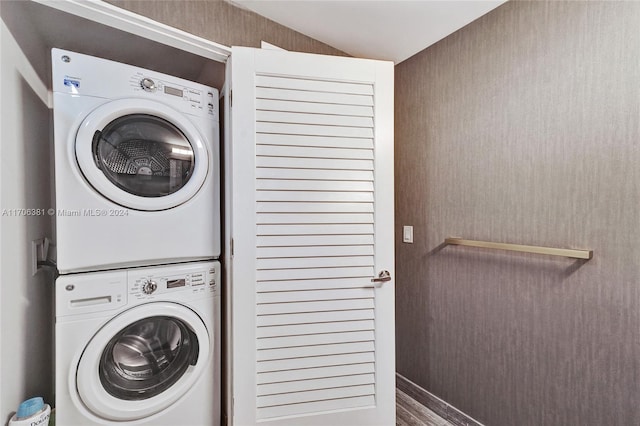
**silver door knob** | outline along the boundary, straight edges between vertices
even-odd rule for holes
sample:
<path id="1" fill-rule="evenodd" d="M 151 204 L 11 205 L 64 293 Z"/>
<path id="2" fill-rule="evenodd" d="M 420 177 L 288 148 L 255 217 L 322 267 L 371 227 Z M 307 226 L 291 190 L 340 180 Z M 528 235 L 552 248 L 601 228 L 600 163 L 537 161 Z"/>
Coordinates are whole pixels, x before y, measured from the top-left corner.
<path id="1" fill-rule="evenodd" d="M 391 276 L 388 270 L 382 270 L 378 275 L 378 277 L 377 278 L 373 278 L 372 277 L 371 282 L 384 282 L 389 281 L 391 280 Z"/>

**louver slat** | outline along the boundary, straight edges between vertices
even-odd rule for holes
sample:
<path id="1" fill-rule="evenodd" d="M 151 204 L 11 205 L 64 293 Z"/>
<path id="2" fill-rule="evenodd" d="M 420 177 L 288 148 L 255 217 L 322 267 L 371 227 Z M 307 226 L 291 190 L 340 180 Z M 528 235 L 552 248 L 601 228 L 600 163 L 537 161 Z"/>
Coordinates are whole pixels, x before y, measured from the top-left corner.
<path id="1" fill-rule="evenodd" d="M 351 277 L 355 278 L 364 277 L 372 277 L 374 273 L 373 267 L 344 267 L 342 268 L 317 268 L 295 269 L 273 270 L 257 270 L 256 276 L 258 282 L 263 281 L 283 281 L 309 279 L 327 279 Z"/>
<path id="2" fill-rule="evenodd" d="M 335 115 L 317 114 L 297 112 L 265 111 L 256 111 L 256 119 L 258 122 L 289 123 L 307 124 L 333 126 L 361 127 L 370 129 L 373 125 L 373 118 L 367 117 L 340 115 Z"/>
<path id="3" fill-rule="evenodd" d="M 370 277 L 363 277 L 361 278 L 342 278 L 311 280 L 313 279 L 301 280 L 273 281 L 261 281 L 258 287 L 258 292 L 273 292 L 284 291 L 307 290 L 333 289 L 354 288 L 360 288 L 373 287 L 374 284 L 370 281 Z"/>
<path id="4" fill-rule="evenodd" d="M 289 201 L 294 202 L 358 202 L 369 203 L 373 202 L 373 194 L 370 192 L 334 192 L 312 191 L 257 191 L 256 195 L 257 201 L 278 202 L 285 202 Z"/>
<path id="5" fill-rule="evenodd" d="M 310 246 L 321 246 L 342 245 L 346 246 L 357 245 L 373 245 L 374 239 L 372 235 L 312 235 L 306 236 L 288 235 L 286 236 L 261 236 L 257 237 L 257 247 L 281 247 Z"/>
<path id="6" fill-rule="evenodd" d="M 333 300 L 315 301 L 291 303 L 279 303 L 256 305 L 257 315 L 283 314 L 288 313 L 317 312 L 322 312 L 339 310 L 360 309 L 374 309 L 374 303 L 371 297 L 366 299 L 355 299 Z"/>
<path id="7" fill-rule="evenodd" d="M 294 146 L 262 145 L 257 145 L 257 155 L 264 156 L 278 156 L 302 158 L 325 158 L 348 159 L 360 159 L 373 160 L 373 151 L 369 149 L 357 148 L 356 149 L 346 148 L 316 147 Z"/>
<path id="8" fill-rule="evenodd" d="M 349 181 L 364 181 L 373 182 L 373 172 L 366 170 L 348 170 L 316 169 L 306 169 L 298 168 L 292 169 L 272 167 L 270 168 L 258 168 L 256 171 L 256 177 L 259 179 L 287 179 L 318 180 L 335 180 L 344 182 Z"/>
<path id="9" fill-rule="evenodd" d="M 303 224 L 292 224 L 288 225 L 282 224 L 276 225 L 258 225 L 257 230 L 257 236 L 263 236 L 270 235 L 274 236 L 297 235 L 357 235 L 364 234 L 366 235 L 373 234 L 373 224 L 323 224 L 319 225 Z"/>
<path id="10" fill-rule="evenodd" d="M 323 267 L 331 268 L 336 267 L 369 266 L 374 266 L 372 256 L 334 256 L 336 257 L 296 258 L 262 259 L 257 259 L 257 269 L 261 270 L 272 269 L 301 269 Z"/>
<path id="11" fill-rule="evenodd" d="M 325 136 L 347 137 L 360 138 L 373 138 L 373 129 L 364 127 L 330 126 L 283 123 L 256 122 L 256 132 L 260 133 L 283 134 L 302 135 Z"/>
<path id="12" fill-rule="evenodd" d="M 261 75 L 257 75 L 255 81 L 257 87 L 277 88 L 308 91 L 323 92 L 343 94 L 356 94 L 373 95 L 373 87 L 369 84 L 337 82 L 317 80 L 296 78 Z"/>
<path id="13" fill-rule="evenodd" d="M 329 345 L 323 345 L 307 346 L 295 348 L 282 348 L 258 351 L 258 361 L 262 361 L 288 359 L 302 357 L 321 356 L 335 354 L 346 354 L 353 353 L 370 352 L 374 351 L 374 346 L 373 342 L 360 342 L 356 343 L 348 343 Z"/>
<path id="14" fill-rule="evenodd" d="M 281 417 L 285 416 L 306 414 L 311 413 L 360 407 L 375 406 L 375 395 L 368 395 L 350 398 L 338 398 L 329 400 L 309 402 L 307 403 L 291 404 L 262 408 L 258 408 L 258 413 L 261 418 Z"/>
<path id="15" fill-rule="evenodd" d="M 257 259 L 280 258 L 318 257 L 339 256 L 369 256 L 373 255 L 373 247 L 366 245 L 353 245 L 349 246 L 317 246 L 295 247 L 261 247 L 257 248 Z"/>
<path id="16" fill-rule="evenodd" d="M 354 116 L 373 117 L 373 108 L 370 106 L 344 105 L 316 103 L 305 102 L 287 101 L 264 99 L 256 99 L 256 109 L 258 110 L 311 113 L 320 114 Z"/>
<path id="17" fill-rule="evenodd" d="M 373 149 L 373 139 L 369 138 L 360 138 L 332 137 L 313 135 L 296 135 L 268 134 L 264 133 L 255 135 L 258 146 L 273 145 L 312 147 L 337 148 L 342 149 Z"/>
<path id="18" fill-rule="evenodd" d="M 350 331 L 365 331 L 374 329 L 374 320 L 364 320 L 362 321 L 341 321 L 329 323 L 303 324 L 274 326 L 270 327 L 259 327 L 256 334 L 258 338 L 265 337 L 275 337 L 299 335 L 330 333 L 336 333 Z M 295 364 L 293 361 L 290 365 L 291 369 Z"/>
<path id="19" fill-rule="evenodd" d="M 371 405 L 375 404 L 375 289 L 371 282 L 374 271 L 374 133 L 372 85 L 299 79 L 275 76 L 258 76 L 256 82 L 258 109 L 256 113 L 256 263 L 257 411 L 259 419 Z"/>
<path id="20" fill-rule="evenodd" d="M 336 203 L 326 202 L 328 203 L 316 202 L 312 203 L 290 202 L 270 202 L 268 203 L 259 203 L 257 206 L 257 213 L 369 213 L 373 212 L 373 203 L 352 203 L 346 202 Z"/>
<path id="21" fill-rule="evenodd" d="M 292 291 L 270 292 L 259 292 L 256 296 L 256 301 L 258 304 L 277 303 L 284 303 L 304 301 L 339 300 L 366 298 L 373 298 L 375 293 L 373 288 L 356 288 L 354 289 L 338 289 L 310 291 Z"/>
<path id="22" fill-rule="evenodd" d="M 374 341 L 374 331 L 358 331 L 352 332 L 298 336 L 277 337 L 271 338 L 262 338 L 257 340 L 257 350 L 268 349 L 288 348 L 311 345 L 322 345 L 338 343 L 345 343 L 369 341 Z"/>
<path id="23" fill-rule="evenodd" d="M 294 370 L 285 370 L 272 372 L 258 373 L 257 378 L 257 383 L 261 384 L 313 379 L 328 377 L 342 376 L 347 375 L 354 374 L 374 373 L 374 364 L 370 362 L 368 363 L 347 364 L 315 368 L 310 368 Z"/>
<path id="24" fill-rule="evenodd" d="M 363 309 L 359 310 L 337 311 L 292 314 L 270 315 L 259 316 L 257 319 L 257 327 L 284 325 L 293 324 L 320 323 L 342 321 L 365 320 L 374 320 L 373 310 L 369 309 Z"/>
<path id="25" fill-rule="evenodd" d="M 258 362 L 258 372 L 288 371 L 298 369 L 315 368 L 325 366 L 332 366 L 348 364 L 367 363 L 372 363 L 374 360 L 374 354 L 370 352 L 368 353 L 346 354 L 331 355 L 312 357 L 305 357 L 293 359 L 269 361 L 262 361 Z"/>
<path id="26" fill-rule="evenodd" d="M 359 374 L 355 375 L 351 375 L 332 377 L 317 379 L 302 380 L 289 382 L 273 383 L 258 385 L 258 395 L 260 396 L 302 391 L 316 389 L 327 389 L 348 386 L 371 384 L 375 383 L 375 378 L 374 374 Z"/>
<path id="27" fill-rule="evenodd" d="M 361 385 L 359 386 L 353 386 L 330 389 L 324 389 L 296 392 L 258 397 L 258 407 L 265 407 L 276 406 L 326 400 L 332 400 L 337 398 L 341 398 L 366 395 L 373 395 L 375 392 L 375 385 Z"/>
<path id="28" fill-rule="evenodd" d="M 368 171 L 373 170 L 373 160 L 354 160 L 342 159 L 320 158 L 307 158 L 257 156 L 256 159 L 256 167 L 275 168 L 308 169 L 341 170 L 357 170 Z"/>
<path id="29" fill-rule="evenodd" d="M 352 223 L 353 224 L 373 224 L 373 214 L 334 214 L 330 213 L 318 214 L 288 214 L 284 213 L 274 214 L 270 214 L 258 213 L 257 218 L 257 224 L 281 224 L 285 223 L 294 224 L 300 223 L 305 224 L 317 224 L 321 223 L 344 224 Z"/>
<path id="30" fill-rule="evenodd" d="M 334 93 L 316 92 L 293 90 L 288 90 L 268 88 L 256 88 L 256 95 L 257 99 L 266 99 L 279 100 L 296 101 L 331 104 L 365 106 L 373 106 L 373 96 L 369 95 L 339 94 Z"/>

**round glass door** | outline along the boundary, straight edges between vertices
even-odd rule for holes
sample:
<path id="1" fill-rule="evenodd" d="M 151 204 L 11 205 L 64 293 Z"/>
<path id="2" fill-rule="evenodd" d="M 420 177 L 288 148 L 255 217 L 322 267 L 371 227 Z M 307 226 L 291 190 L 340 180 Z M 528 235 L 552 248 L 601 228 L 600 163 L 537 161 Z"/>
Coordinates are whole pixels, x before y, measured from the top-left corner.
<path id="1" fill-rule="evenodd" d="M 210 160 L 205 141 L 198 130 L 184 114 L 158 102 L 142 99 L 120 99 L 103 104 L 91 112 L 82 122 L 75 137 L 75 156 L 80 169 L 89 184 L 102 196 L 123 207 L 146 211 L 164 210 L 178 206 L 188 201 L 199 191 L 208 175 Z"/>
<path id="2" fill-rule="evenodd" d="M 203 374 L 211 363 L 212 337 L 201 317 L 192 310 L 178 303 L 166 302 L 154 302 L 136 306 L 112 318 L 101 327 L 83 349 L 76 366 L 71 373 L 69 387 L 77 391 L 77 396 L 84 406 L 99 418 L 114 421 L 133 421 L 151 416 L 168 408 L 191 391 L 198 380 L 207 379 Z"/>
<path id="3" fill-rule="evenodd" d="M 97 167 L 101 169 L 107 179 L 120 189 L 134 195 L 144 197 L 161 197 L 174 193 L 182 188 L 191 178 L 195 164 L 194 152 L 186 136 L 175 125 L 164 119 L 146 114 L 133 114 L 120 117 L 107 124 L 104 129 L 95 131 L 92 144 L 92 150 Z"/>
<path id="4" fill-rule="evenodd" d="M 103 351 L 99 366 L 99 375 L 102 386 L 111 395 L 122 400 L 144 400 L 160 394 L 178 381 L 190 366 L 195 364 L 198 358 L 199 348 L 197 337 L 184 322 L 176 318 L 166 317 L 153 317 L 140 320 L 126 327 L 113 337 Z"/>

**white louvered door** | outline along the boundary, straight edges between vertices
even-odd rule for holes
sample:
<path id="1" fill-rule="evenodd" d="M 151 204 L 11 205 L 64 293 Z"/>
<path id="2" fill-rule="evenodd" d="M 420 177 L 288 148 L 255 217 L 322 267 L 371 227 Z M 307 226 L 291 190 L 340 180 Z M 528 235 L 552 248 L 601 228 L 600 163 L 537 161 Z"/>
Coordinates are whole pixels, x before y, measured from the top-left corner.
<path id="1" fill-rule="evenodd" d="M 393 65 L 387 62 L 234 47 L 228 69 L 232 88 L 227 147 L 227 233 L 233 241 L 233 254 L 226 260 L 230 286 L 230 389 L 233 405 L 230 409 L 230 424 L 244 426 L 257 424 L 282 425 L 394 425 L 395 413 L 394 281 L 372 283 L 382 269 L 394 273 L 393 204 Z"/>

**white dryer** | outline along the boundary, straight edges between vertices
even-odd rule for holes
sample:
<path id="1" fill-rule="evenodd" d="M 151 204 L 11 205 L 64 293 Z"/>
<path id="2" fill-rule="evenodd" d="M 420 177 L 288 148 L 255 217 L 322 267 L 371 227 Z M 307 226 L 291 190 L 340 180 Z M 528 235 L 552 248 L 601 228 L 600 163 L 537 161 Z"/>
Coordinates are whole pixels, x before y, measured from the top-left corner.
<path id="1" fill-rule="evenodd" d="M 203 85 L 132 66 L 59 49 L 52 49 L 55 164 L 55 209 L 48 212 L 56 215 L 57 262 L 60 273 L 78 272 L 216 258 L 220 253 L 220 182 L 218 90 Z"/>
<path id="2" fill-rule="evenodd" d="M 221 265 L 217 262 L 198 262 L 175 265 L 67 275 L 59 277 L 56 282 L 56 423 L 64 426 L 113 425 L 193 426 L 216 425 L 220 423 L 220 299 L 218 289 Z"/>

